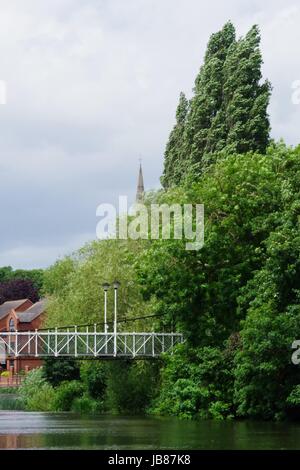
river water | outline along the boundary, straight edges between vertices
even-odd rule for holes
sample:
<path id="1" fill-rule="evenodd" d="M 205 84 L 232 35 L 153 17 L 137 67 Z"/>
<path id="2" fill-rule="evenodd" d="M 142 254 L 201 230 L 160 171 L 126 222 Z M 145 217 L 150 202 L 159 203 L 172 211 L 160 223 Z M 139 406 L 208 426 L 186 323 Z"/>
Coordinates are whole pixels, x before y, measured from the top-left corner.
<path id="1" fill-rule="evenodd" d="M 13 411 L 0 411 L 0 449 L 107 449 L 111 450 L 168 449 L 190 450 L 195 449 L 300 449 L 300 424 L 288 423 L 242 422 L 186 421 L 170 418 L 121 417 L 111 416 L 82 416 L 71 413 L 48 413 Z"/>

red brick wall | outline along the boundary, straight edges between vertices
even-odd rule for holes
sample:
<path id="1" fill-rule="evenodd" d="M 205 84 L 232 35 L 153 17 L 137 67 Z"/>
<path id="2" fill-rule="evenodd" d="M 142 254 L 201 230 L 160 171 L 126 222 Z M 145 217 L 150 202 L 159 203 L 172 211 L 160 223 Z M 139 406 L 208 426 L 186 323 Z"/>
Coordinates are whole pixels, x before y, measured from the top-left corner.
<path id="1" fill-rule="evenodd" d="M 0 320 L 0 331 L 5 331 L 6 327 L 6 317 L 4 317 L 4 318 Z"/>
<path id="2" fill-rule="evenodd" d="M 43 365 L 43 361 L 41 359 L 35 358 L 37 359 L 32 358 L 28 358 L 22 357 L 24 358 L 18 358 L 14 360 L 14 372 L 17 373 L 21 371 L 26 369 L 27 366 L 29 371 L 30 370 L 34 369 Z"/>

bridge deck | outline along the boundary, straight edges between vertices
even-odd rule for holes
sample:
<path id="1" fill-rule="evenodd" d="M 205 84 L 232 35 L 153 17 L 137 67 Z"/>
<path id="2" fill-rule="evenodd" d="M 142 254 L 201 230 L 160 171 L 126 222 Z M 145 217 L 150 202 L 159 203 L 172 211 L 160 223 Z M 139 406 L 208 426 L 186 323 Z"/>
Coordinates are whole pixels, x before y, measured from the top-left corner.
<path id="1" fill-rule="evenodd" d="M 175 345 L 183 342 L 183 338 L 181 334 L 177 333 L 125 333 L 121 332 L 116 334 L 112 333 L 65 331 L 36 331 L 32 332 L 10 332 L 0 333 L 0 355 L 8 357 L 30 357 L 34 358 L 59 357 L 74 357 L 83 358 L 94 357 L 98 358 L 121 357 L 135 358 L 140 357 L 157 357 L 166 352 L 172 352 Z"/>

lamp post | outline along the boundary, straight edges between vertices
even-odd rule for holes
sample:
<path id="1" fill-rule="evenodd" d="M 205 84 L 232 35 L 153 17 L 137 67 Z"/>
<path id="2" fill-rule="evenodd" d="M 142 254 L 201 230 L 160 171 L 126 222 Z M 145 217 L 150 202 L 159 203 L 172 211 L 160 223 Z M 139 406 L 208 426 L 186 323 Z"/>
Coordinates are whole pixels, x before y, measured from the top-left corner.
<path id="1" fill-rule="evenodd" d="M 106 282 L 102 286 L 104 290 L 104 331 L 106 335 L 108 330 L 107 325 L 107 292 L 110 286 L 111 285 Z"/>
<path id="2" fill-rule="evenodd" d="M 117 354 L 117 295 L 118 289 L 120 286 L 120 282 L 116 280 L 115 280 L 113 284 L 114 290 L 114 356 L 118 355 Z"/>

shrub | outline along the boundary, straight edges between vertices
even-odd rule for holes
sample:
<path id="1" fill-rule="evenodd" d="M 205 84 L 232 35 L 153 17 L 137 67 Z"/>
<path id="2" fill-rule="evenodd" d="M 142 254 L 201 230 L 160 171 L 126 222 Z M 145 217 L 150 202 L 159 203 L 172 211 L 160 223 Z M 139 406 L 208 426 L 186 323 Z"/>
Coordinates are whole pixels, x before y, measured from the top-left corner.
<path id="1" fill-rule="evenodd" d="M 97 401 L 93 399 L 89 396 L 85 394 L 81 397 L 75 398 L 72 403 L 71 411 L 78 413 L 84 413 L 82 414 L 100 412 L 104 410 L 104 407 L 103 402 Z"/>
<path id="2" fill-rule="evenodd" d="M 27 398 L 26 409 L 30 411 L 54 411 L 55 392 L 53 388 L 49 384 L 45 383 L 40 389 L 35 391 L 34 395 Z"/>
<path id="3" fill-rule="evenodd" d="M 24 380 L 19 389 L 19 394 L 21 399 L 24 403 L 24 405 L 27 410 L 40 411 L 49 411 L 53 410 L 54 402 L 55 392 L 51 385 L 47 383 L 44 377 L 42 368 L 38 368 L 29 372 L 26 376 Z"/>
<path id="4" fill-rule="evenodd" d="M 232 419 L 234 417 L 233 414 L 230 414 L 230 407 L 228 403 L 223 402 L 219 400 L 210 404 L 209 409 L 209 417 L 213 419 L 220 420 L 224 420 L 224 418 L 228 419 Z"/>
<path id="5" fill-rule="evenodd" d="M 63 382 L 60 386 L 56 388 L 55 393 L 55 397 L 54 406 L 55 410 L 60 411 L 70 411 L 72 407 L 74 399 L 82 397 L 84 392 L 84 388 L 82 384 L 77 381 L 71 381 L 69 382 Z"/>

